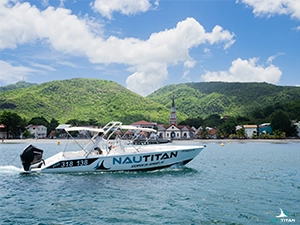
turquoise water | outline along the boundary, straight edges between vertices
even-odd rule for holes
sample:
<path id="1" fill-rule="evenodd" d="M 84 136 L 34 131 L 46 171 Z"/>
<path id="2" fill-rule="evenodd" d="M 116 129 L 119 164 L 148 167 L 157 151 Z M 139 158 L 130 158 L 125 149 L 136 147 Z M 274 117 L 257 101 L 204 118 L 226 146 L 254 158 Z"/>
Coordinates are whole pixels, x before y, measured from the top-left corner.
<path id="1" fill-rule="evenodd" d="M 21 166 L 19 155 L 26 144 L 0 144 L 0 224 L 152 224 L 269 224 L 273 224 L 281 220 L 275 217 L 280 214 L 280 208 L 288 215 L 288 219 L 295 220 L 294 224 L 300 223 L 300 143 L 264 143 L 256 142 L 240 143 L 234 142 L 229 145 L 225 142 L 224 147 L 217 143 L 204 143 L 208 146 L 192 161 L 184 167 L 175 167 L 156 171 L 144 172 L 89 173 L 73 174 L 37 174 L 27 175 L 21 174 Z M 62 150 L 63 146 L 55 143 L 36 143 L 35 145 L 45 150 L 45 157 Z"/>

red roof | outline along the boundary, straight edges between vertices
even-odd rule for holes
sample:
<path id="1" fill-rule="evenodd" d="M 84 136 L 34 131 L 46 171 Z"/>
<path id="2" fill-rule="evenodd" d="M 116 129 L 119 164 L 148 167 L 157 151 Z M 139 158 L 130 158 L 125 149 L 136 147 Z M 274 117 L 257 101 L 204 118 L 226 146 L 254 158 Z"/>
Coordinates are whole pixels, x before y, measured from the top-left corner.
<path id="1" fill-rule="evenodd" d="M 178 125 L 177 127 L 181 129 L 183 129 L 185 127 L 190 130 L 192 129 L 187 125 Z"/>
<path id="2" fill-rule="evenodd" d="M 182 128 L 186 128 L 190 131 L 194 131 L 187 125 L 176 125 L 172 124 L 172 125 L 167 126 L 163 126 L 167 129 L 168 129 L 173 126 L 179 129 L 180 130 L 184 129 Z"/>
<path id="3" fill-rule="evenodd" d="M 214 129 L 209 129 L 207 130 L 208 134 L 212 135 L 216 134 L 217 130 L 218 129 L 212 128 Z"/>
<path id="4" fill-rule="evenodd" d="M 143 120 L 140 121 L 136 122 L 135 122 L 131 125 L 153 125 L 153 123 Z"/>

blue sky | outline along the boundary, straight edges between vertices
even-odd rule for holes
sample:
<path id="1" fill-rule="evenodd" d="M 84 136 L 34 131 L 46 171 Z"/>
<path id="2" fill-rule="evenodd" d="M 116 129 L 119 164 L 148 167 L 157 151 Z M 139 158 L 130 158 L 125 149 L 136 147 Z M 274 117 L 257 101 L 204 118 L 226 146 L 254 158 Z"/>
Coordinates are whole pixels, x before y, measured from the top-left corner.
<path id="1" fill-rule="evenodd" d="M 28 82 L 37 83 L 74 78 L 95 78 L 115 81 L 140 95 L 145 96 L 165 85 L 192 82 L 224 81 L 229 82 L 265 82 L 279 85 L 300 86 L 300 0 L 157 0 L 95 0 L 91 1 L 81 0 L 68 0 L 18 1 L 0 0 L 0 87 L 24 80 Z"/>

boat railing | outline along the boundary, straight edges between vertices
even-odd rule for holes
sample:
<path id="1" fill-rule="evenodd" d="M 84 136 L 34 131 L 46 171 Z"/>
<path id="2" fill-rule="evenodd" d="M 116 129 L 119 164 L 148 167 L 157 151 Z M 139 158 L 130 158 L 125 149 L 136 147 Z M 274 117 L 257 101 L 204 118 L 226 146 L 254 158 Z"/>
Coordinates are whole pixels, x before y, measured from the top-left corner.
<path id="1" fill-rule="evenodd" d="M 102 129 L 95 128 L 79 127 L 75 128 L 68 128 L 69 131 L 77 131 L 84 135 L 89 139 L 88 143 L 83 146 L 67 131 L 68 134 L 84 152 L 84 156 L 87 157 L 91 154 L 97 154 L 97 150 L 101 154 L 107 155 L 112 152 L 125 152 L 129 144 L 132 148 L 132 149 L 139 153 L 139 149 L 144 145 L 152 144 L 156 143 L 157 137 L 155 134 L 156 130 L 149 128 L 142 128 L 136 127 L 129 125 L 124 125 L 123 126 L 121 122 L 113 121 L 105 125 Z M 124 136 L 129 143 L 124 143 Z M 78 129 L 82 128 L 82 130 Z"/>

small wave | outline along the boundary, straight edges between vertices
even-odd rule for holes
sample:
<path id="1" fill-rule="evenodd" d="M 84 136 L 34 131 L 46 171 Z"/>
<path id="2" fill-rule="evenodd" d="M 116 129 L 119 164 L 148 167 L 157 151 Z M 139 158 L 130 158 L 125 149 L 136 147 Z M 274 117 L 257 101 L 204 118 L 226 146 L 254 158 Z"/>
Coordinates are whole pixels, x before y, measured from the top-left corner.
<path id="1" fill-rule="evenodd" d="M 25 171 L 21 168 L 20 168 L 13 166 L 9 165 L 11 166 L 0 166 L 0 174 L 7 174 L 20 173 Z"/>

